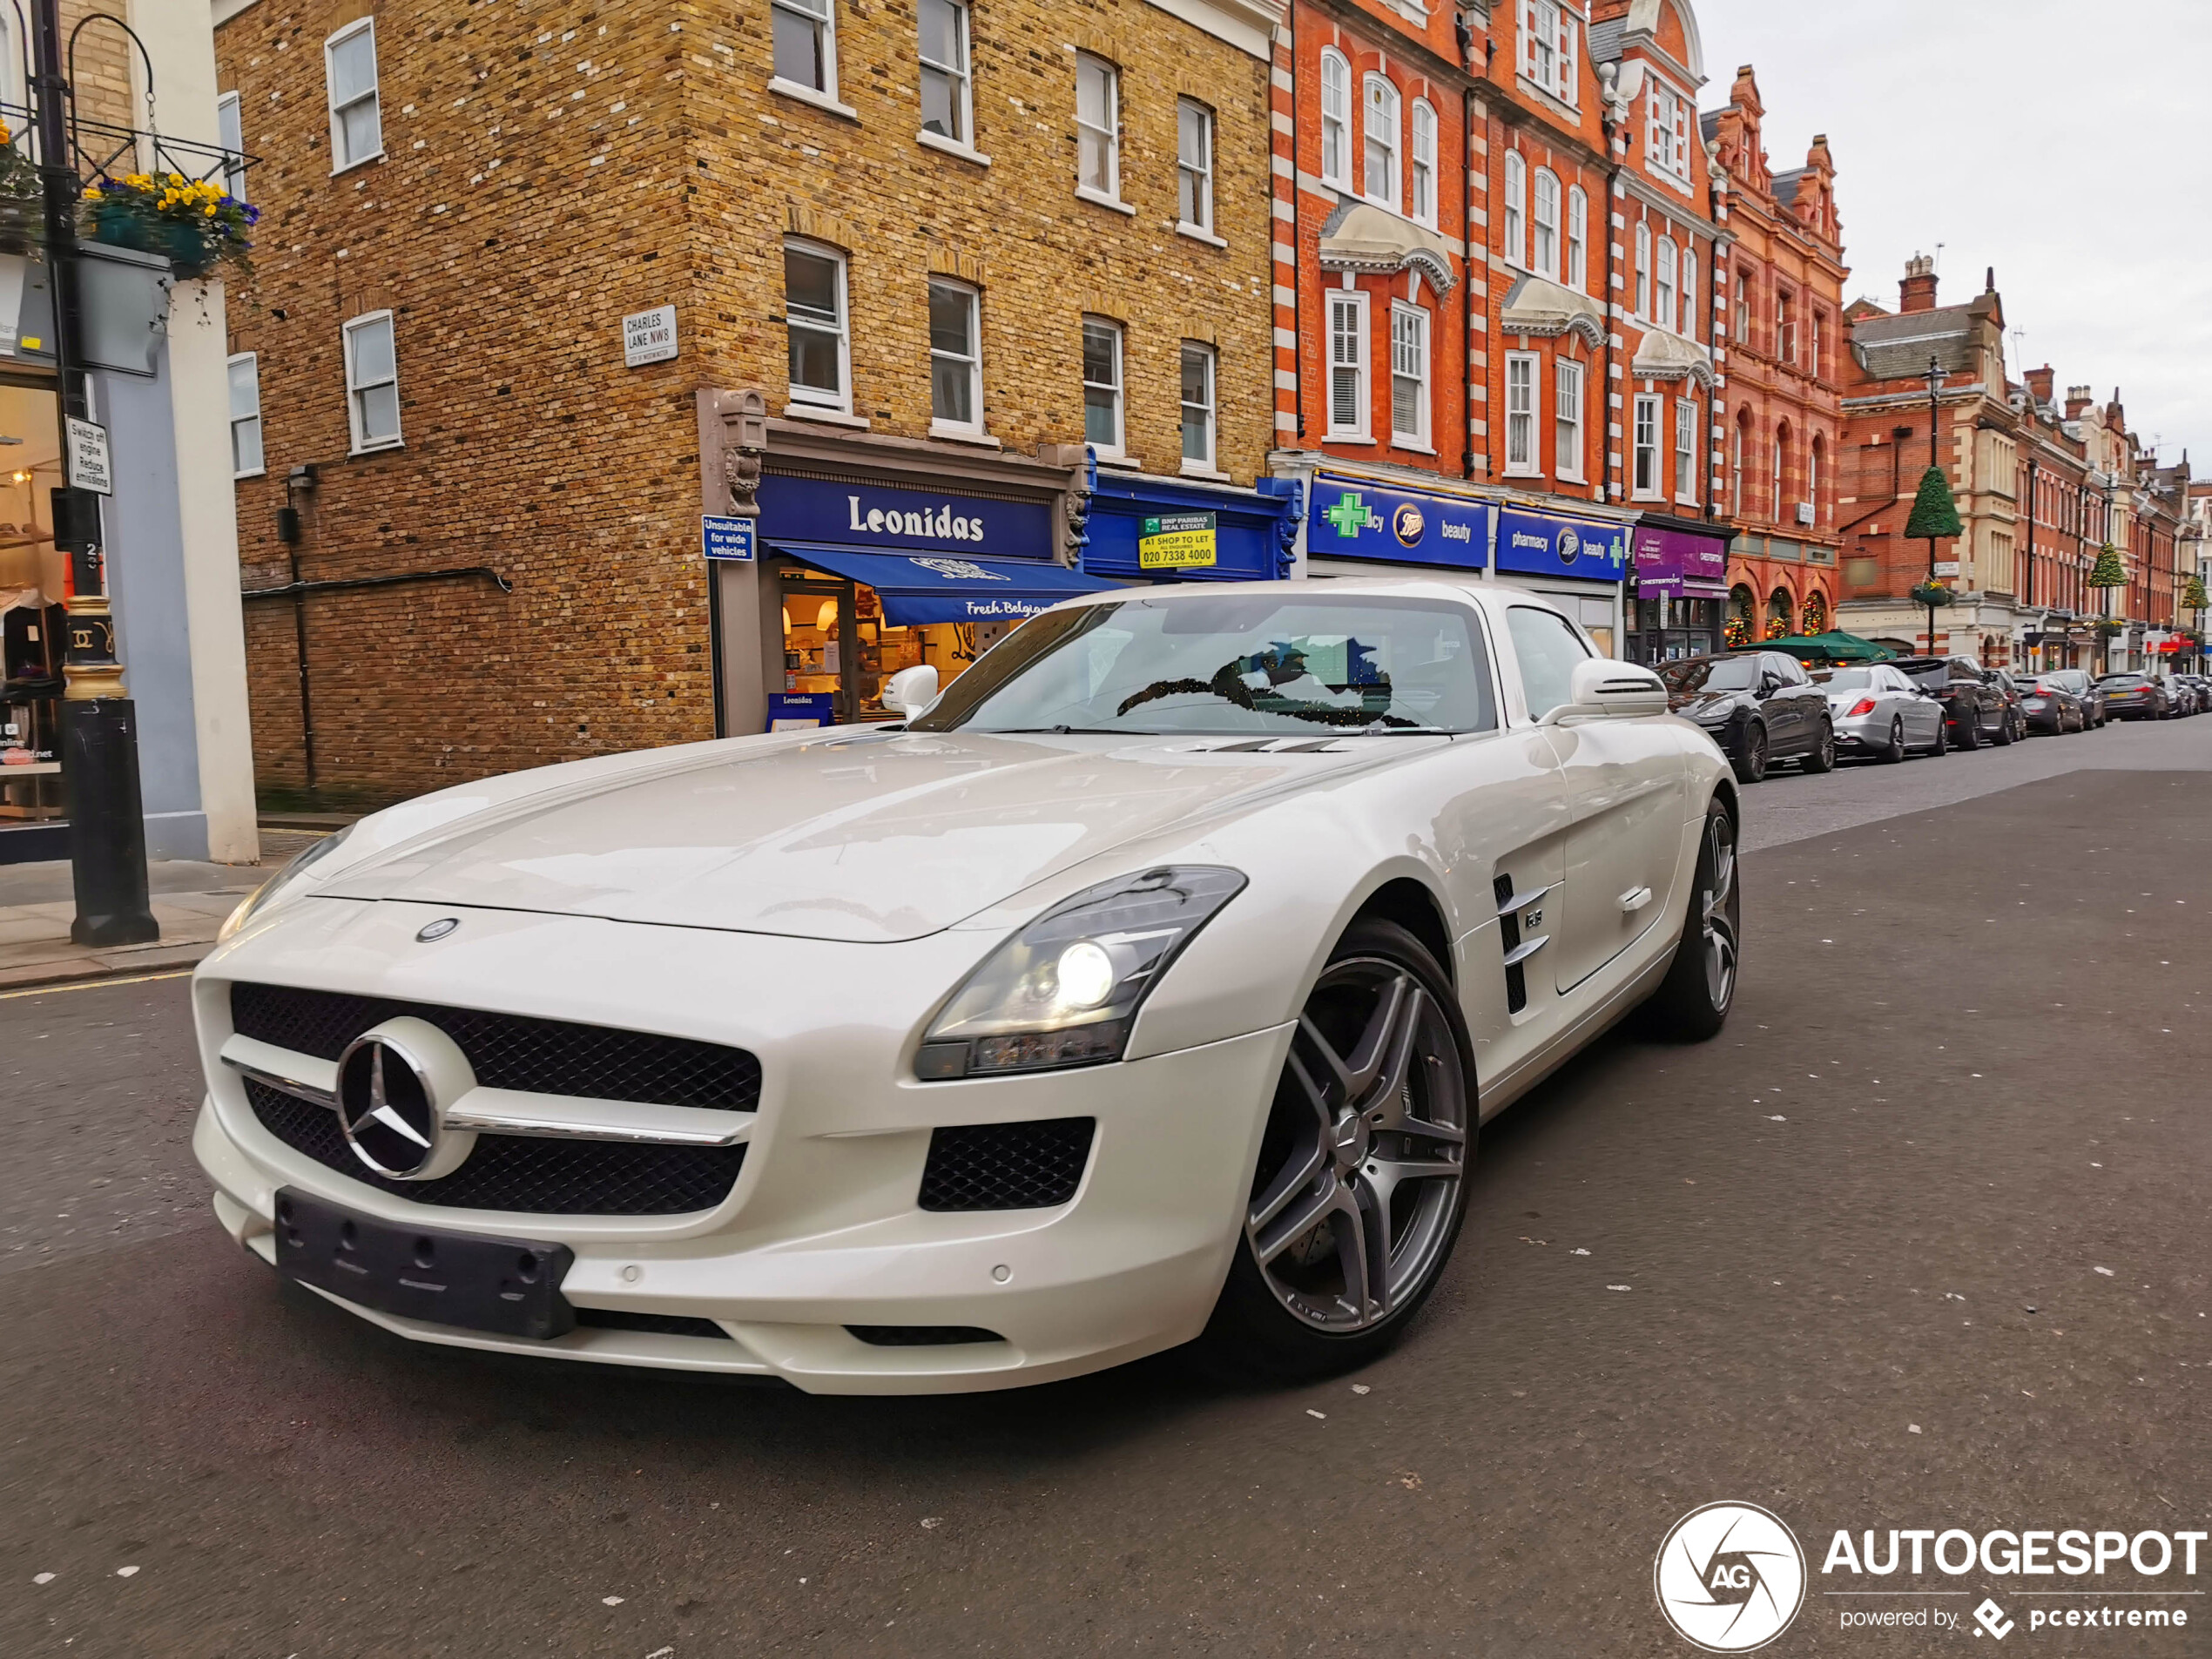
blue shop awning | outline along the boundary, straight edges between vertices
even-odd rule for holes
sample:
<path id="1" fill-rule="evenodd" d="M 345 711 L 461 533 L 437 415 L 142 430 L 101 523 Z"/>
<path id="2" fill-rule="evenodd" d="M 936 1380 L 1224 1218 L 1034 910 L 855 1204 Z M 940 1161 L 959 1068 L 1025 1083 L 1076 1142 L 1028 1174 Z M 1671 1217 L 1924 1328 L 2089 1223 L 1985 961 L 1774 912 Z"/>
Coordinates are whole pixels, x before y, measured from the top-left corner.
<path id="1" fill-rule="evenodd" d="M 838 544 L 776 540 L 771 544 L 776 552 L 867 585 L 879 594 L 887 622 L 894 626 L 949 623 L 971 623 L 1027 618 L 1067 599 L 1122 585 L 1043 561 L 995 559 L 931 552 L 906 553 Z"/>

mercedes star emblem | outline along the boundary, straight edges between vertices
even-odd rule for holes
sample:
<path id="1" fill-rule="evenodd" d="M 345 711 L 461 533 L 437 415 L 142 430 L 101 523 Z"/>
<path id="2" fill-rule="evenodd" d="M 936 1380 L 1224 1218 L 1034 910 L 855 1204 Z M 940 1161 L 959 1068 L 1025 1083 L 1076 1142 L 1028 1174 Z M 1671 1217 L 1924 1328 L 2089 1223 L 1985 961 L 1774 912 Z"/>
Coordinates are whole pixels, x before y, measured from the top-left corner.
<path id="1" fill-rule="evenodd" d="M 458 918 L 447 917 L 431 921 L 420 929 L 415 936 L 418 942 L 432 942 L 448 936 L 456 930 L 461 924 Z"/>
<path id="2" fill-rule="evenodd" d="M 429 1165 L 437 1150 L 441 1132 L 438 1107 L 427 1077 L 403 1048 L 384 1038 L 371 1035 L 356 1039 L 340 1058 L 336 1093 L 342 1134 L 358 1158 L 373 1171 L 393 1179 L 415 1178 Z"/>

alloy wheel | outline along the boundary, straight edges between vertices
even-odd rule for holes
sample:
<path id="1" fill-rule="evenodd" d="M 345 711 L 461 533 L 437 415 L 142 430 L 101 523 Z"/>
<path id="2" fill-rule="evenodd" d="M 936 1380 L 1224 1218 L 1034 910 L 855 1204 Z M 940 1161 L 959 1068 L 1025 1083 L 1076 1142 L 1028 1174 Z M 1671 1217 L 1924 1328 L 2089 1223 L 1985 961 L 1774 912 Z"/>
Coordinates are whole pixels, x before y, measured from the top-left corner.
<path id="1" fill-rule="evenodd" d="M 1427 989 L 1399 964 L 1377 957 L 1352 957 L 1332 964 L 1323 974 L 1301 1015 L 1263 1143 L 1246 1225 L 1252 1258 L 1276 1299 L 1309 1328 L 1340 1336 L 1379 1326 L 1426 1284 L 1449 1250 L 1468 1142 L 1467 1082 L 1451 1023 Z"/>
<path id="2" fill-rule="evenodd" d="M 1716 814 L 1709 820 L 1706 864 L 1707 880 L 1701 894 L 1703 954 L 1707 990 L 1715 1009 L 1727 1009 L 1731 999 L 1738 958 L 1736 923 L 1730 907 L 1735 887 L 1736 856 L 1732 827 L 1724 816 Z"/>

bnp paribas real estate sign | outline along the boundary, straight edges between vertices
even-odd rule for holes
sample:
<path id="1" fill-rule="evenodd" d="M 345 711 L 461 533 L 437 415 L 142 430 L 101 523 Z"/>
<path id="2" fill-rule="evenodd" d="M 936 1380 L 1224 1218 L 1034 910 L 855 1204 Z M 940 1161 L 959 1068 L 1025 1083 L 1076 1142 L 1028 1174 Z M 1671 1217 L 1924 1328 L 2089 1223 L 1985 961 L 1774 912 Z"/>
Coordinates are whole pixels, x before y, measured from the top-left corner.
<path id="1" fill-rule="evenodd" d="M 1216 564 L 1217 553 L 1217 516 L 1211 511 L 1144 516 L 1141 519 L 1137 541 L 1140 568 L 1146 570 L 1211 568 Z"/>

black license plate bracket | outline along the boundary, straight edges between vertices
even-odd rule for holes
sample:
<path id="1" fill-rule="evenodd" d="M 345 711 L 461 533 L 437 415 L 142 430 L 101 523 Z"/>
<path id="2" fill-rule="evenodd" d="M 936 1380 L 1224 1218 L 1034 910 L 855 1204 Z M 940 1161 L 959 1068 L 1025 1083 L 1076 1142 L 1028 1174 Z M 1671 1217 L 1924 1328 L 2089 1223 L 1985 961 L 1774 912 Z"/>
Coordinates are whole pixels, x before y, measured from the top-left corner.
<path id="1" fill-rule="evenodd" d="M 393 1223 L 350 1211 L 288 1187 L 275 1195 L 277 1268 L 286 1276 L 379 1312 L 489 1333 L 544 1339 L 565 1335 L 576 1326 L 576 1311 L 560 1290 L 574 1253 L 563 1244 Z"/>

